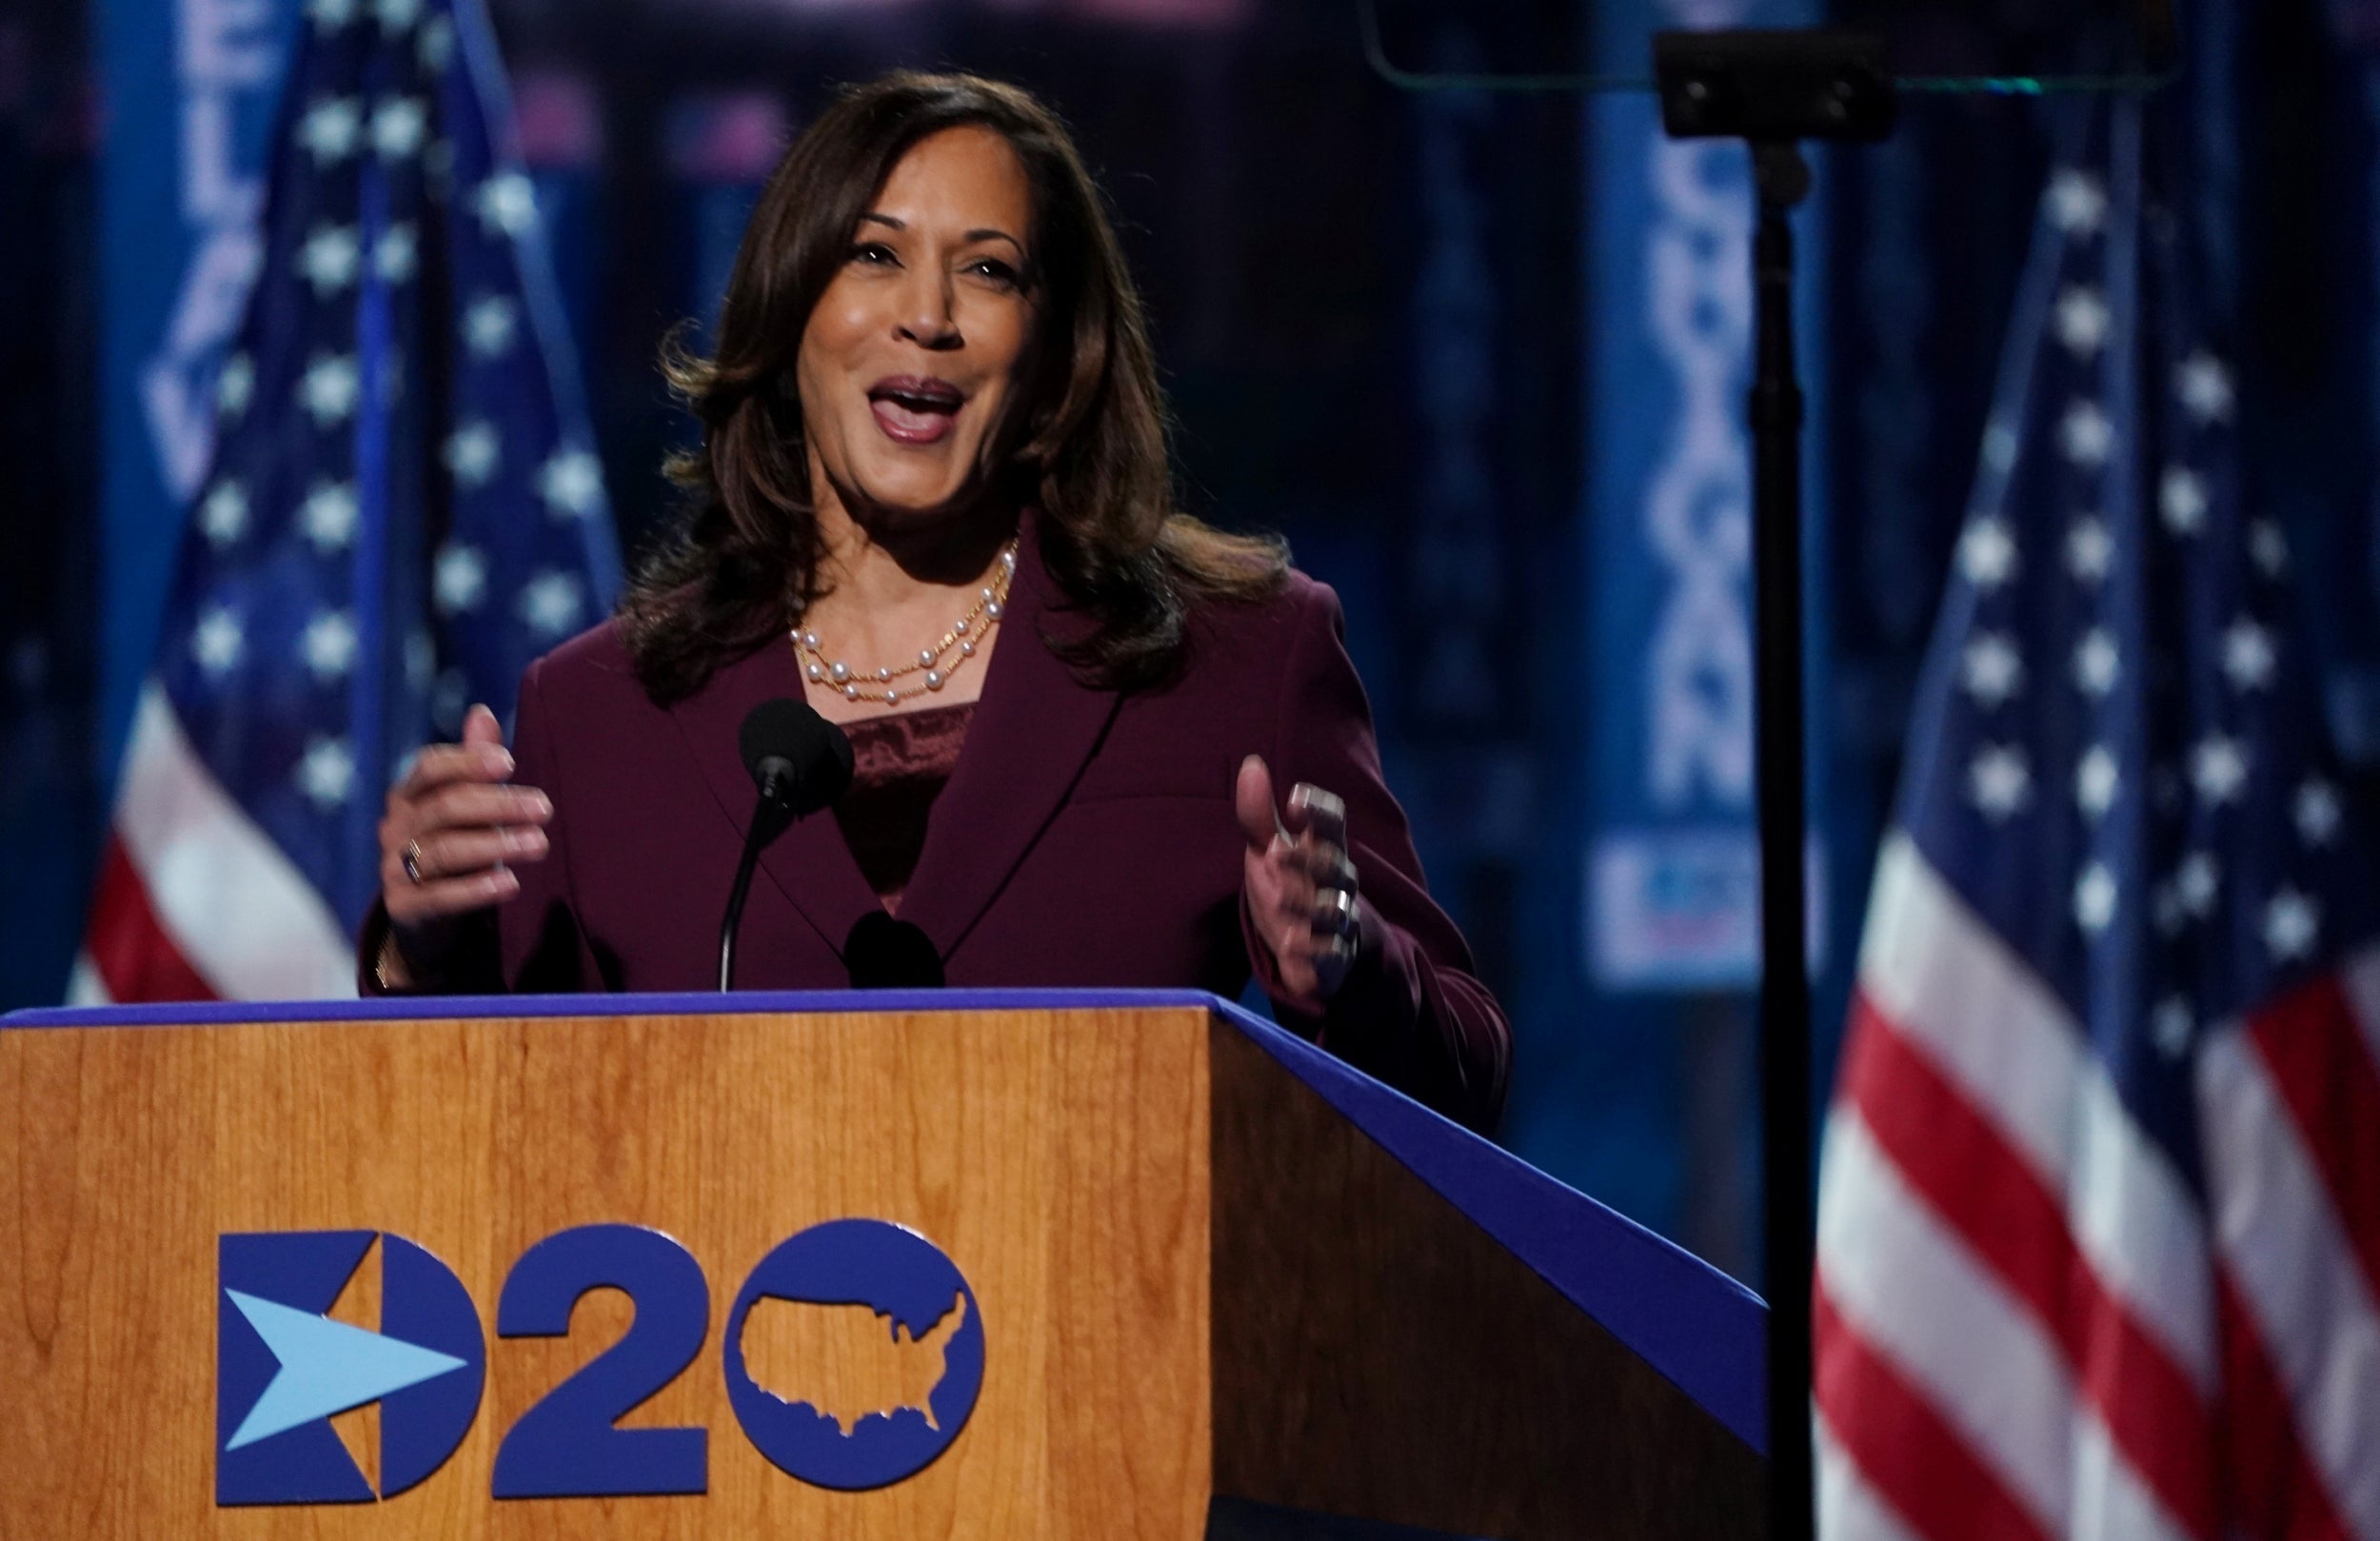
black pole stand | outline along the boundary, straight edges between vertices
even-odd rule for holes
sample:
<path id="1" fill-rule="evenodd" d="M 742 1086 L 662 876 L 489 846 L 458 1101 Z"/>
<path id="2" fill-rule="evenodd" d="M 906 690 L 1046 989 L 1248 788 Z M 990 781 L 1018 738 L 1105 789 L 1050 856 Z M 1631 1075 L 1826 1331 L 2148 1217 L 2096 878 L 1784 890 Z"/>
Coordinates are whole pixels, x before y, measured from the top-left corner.
<path id="1" fill-rule="evenodd" d="M 1768 1305 L 1769 1497 L 1767 1541 L 1806 1541 L 1815 1533 L 1811 1320 L 1814 1258 L 1811 1004 L 1807 971 L 1806 827 L 1801 582 L 1800 444 L 1804 416 L 1792 324 L 1795 260 L 1790 213 L 1806 198 L 1812 177 L 1798 144 L 1802 139 L 1874 140 L 1889 132 L 1894 109 L 1878 42 L 1859 35 L 1823 31 L 1656 34 L 1654 54 L 1666 130 L 1674 137 L 1740 137 L 1750 147 L 1758 208 L 1753 258 L 1755 303 L 1755 378 L 1748 402 L 1755 460 L 1753 542 L 1755 626 L 1755 757 L 1761 898 L 1760 1060 L 1763 1120 L 1764 1280 Z"/>

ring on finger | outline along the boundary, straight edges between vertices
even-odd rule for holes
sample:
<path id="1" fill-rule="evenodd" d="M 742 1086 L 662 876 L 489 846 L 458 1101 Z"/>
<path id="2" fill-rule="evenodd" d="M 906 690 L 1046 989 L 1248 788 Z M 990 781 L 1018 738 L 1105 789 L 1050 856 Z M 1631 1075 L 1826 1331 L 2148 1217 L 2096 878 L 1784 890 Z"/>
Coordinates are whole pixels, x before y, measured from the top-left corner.
<path id="1" fill-rule="evenodd" d="M 1348 889 L 1334 887 L 1323 890 L 1317 905 L 1316 925 L 1318 930 L 1327 931 L 1335 939 L 1351 940 L 1359 931 L 1357 896 Z"/>
<path id="2" fill-rule="evenodd" d="M 421 884 L 425 879 L 422 850 L 418 840 L 408 839 L 401 853 L 401 864 L 409 882 L 415 885 Z"/>

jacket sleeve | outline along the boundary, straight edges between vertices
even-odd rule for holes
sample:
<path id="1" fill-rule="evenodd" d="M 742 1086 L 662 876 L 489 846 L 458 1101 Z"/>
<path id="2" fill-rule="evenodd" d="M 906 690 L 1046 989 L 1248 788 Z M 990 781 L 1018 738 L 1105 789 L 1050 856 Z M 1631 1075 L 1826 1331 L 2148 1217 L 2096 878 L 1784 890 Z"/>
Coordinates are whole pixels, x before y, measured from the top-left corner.
<path id="1" fill-rule="evenodd" d="M 1270 762 L 1278 797 L 1298 781 L 1310 782 L 1344 800 L 1350 858 L 1357 868 L 1364 923 L 1358 957 L 1340 987 L 1318 1015 L 1286 998 L 1269 949 L 1256 937 L 1243 897 L 1241 921 L 1252 970 L 1274 1002 L 1278 1018 L 1349 1063 L 1476 1131 L 1492 1132 L 1504 1104 L 1512 1037 L 1504 1012 L 1477 977 L 1468 944 L 1427 890 L 1405 816 L 1385 783 L 1366 695 L 1343 642 L 1343 619 L 1336 595 L 1325 585 L 1316 584 L 1301 606 L 1281 683 Z"/>
<path id="2" fill-rule="evenodd" d="M 516 866 L 522 889 L 507 904 L 460 917 L 452 949 L 428 977 L 403 992 L 381 986 L 375 965 L 389 924 L 385 905 L 376 899 L 359 938 L 359 992 L 364 996 L 491 994 L 507 992 L 564 993 L 603 987 L 572 899 L 567 826 L 569 815 L 542 687 L 543 660 L 531 663 L 522 679 L 513 737 L 514 784 L 545 789 L 555 808 L 547 828 L 550 848 L 544 859 Z"/>

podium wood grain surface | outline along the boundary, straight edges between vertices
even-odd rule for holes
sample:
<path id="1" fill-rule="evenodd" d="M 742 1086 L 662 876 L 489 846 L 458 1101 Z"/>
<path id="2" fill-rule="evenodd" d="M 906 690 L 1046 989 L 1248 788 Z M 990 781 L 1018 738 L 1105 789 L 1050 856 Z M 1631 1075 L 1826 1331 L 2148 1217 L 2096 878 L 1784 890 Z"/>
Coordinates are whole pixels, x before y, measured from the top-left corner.
<path id="1" fill-rule="evenodd" d="M 1700 1541 L 1760 1535 L 1763 1473 L 1744 1411 L 1756 1405 L 1758 1302 L 1698 1263 L 1313 1050 L 1202 997 L 1134 1003 L 920 997 L 899 1010 L 794 997 L 709 1009 L 702 997 L 543 1003 L 464 1003 L 455 1017 L 231 1009 L 205 1021 L 12 1020 L 0 1043 L 0 1536 L 310 1538 L 834 1537 L 836 1541 L 1484 1537 L 1519 1541 Z M 497 1447 L 526 1411 L 630 1330 L 627 1296 L 604 1287 L 580 1298 L 565 1337 L 487 1337 L 486 1395 L 458 1452 L 419 1485 L 376 1504 L 216 1506 L 218 1237 L 238 1232 L 380 1231 L 416 1241 L 455 1272 L 491 1334 L 506 1274 L 532 1245 L 576 1226 L 648 1226 L 684 1243 L 707 1281 L 708 1331 L 695 1360 L 620 1427 L 706 1429 L 708 1492 L 679 1496 L 499 1500 L 490 1495 Z M 939 1246 L 965 1276 L 982 1325 L 982 1388 L 965 1428 L 918 1474 L 871 1492 L 831 1492 L 778 1471 L 744 1435 L 726 1393 L 721 1346 L 743 1281 L 780 1242 L 821 1222 L 857 1216 L 906 1225 Z M 791 1373 L 810 1401 L 855 1415 L 883 1384 L 939 1373 L 936 1334 L 904 1349 L 843 1307 L 776 1314 L 744 1337 L 770 1390 Z M 367 1255 L 330 1314 L 379 1327 L 379 1260 Z M 376 1488 L 377 1412 L 369 1405 L 330 1421 Z"/>
<path id="2" fill-rule="evenodd" d="M 9 1030 L 0 1041 L 0 1530 L 24 1537 L 1198 1537 L 1210 1474 L 1207 1013 L 1180 1008 L 966 1014 L 571 1017 Z M 521 1413 L 625 1331 L 629 1308 L 616 1290 L 582 1298 L 566 1339 L 489 1339 L 486 1394 L 468 1436 L 445 1467 L 413 1490 L 376 1505 L 216 1508 L 213 1498 L 216 1236 L 240 1230 L 377 1229 L 416 1240 L 457 1272 L 489 1328 L 504 1274 L 529 1244 L 566 1227 L 608 1221 L 651 1226 L 682 1240 L 704 1266 L 711 1293 L 710 1333 L 694 1364 L 622 1425 L 707 1427 L 710 1492 L 693 1497 L 492 1500 L 488 1490 L 496 1442 Z M 831 1492 L 779 1473 L 744 1436 L 725 1396 L 718 1346 L 739 1284 L 774 1243 L 819 1221 L 853 1215 L 907 1224 L 943 1249 L 970 1280 L 986 1325 L 986 1371 L 974 1414 L 952 1447 L 916 1477 L 874 1492 Z M 376 1327 L 377 1259 L 368 1259 L 332 1315 Z M 368 1408 L 334 1421 L 373 1478 Z"/>

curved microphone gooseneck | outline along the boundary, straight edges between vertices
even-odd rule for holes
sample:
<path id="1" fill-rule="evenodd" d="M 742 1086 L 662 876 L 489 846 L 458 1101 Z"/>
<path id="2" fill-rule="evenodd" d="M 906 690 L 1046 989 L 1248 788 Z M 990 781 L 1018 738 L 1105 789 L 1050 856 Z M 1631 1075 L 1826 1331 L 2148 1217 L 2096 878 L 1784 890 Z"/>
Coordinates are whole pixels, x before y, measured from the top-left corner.
<path id="1" fill-rule="evenodd" d="M 798 818 L 829 807 L 845 790 L 853 775 L 853 750 L 846 736 L 804 702 L 783 698 L 763 702 L 746 715 L 738 733 L 741 755 L 758 793 L 720 930 L 718 987 L 723 994 L 732 989 L 735 949 L 742 914 L 759 855 Z"/>

